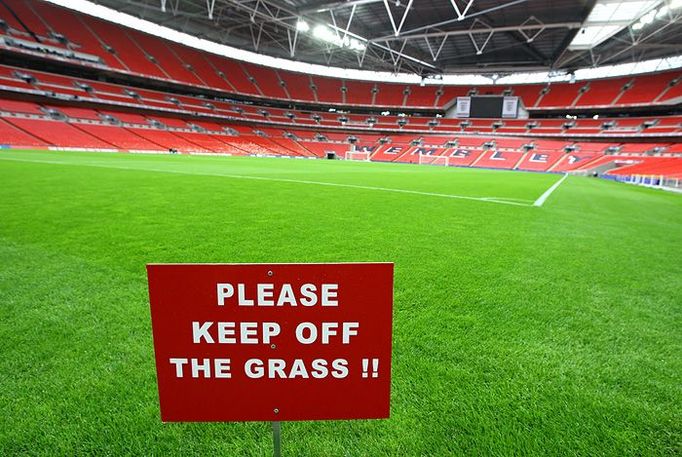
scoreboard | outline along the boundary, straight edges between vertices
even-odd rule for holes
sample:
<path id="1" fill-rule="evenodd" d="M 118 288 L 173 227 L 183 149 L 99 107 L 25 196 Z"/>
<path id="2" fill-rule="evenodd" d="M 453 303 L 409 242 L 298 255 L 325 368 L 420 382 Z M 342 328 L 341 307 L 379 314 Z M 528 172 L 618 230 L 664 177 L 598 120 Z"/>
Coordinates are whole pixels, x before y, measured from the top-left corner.
<path id="1" fill-rule="evenodd" d="M 455 117 L 462 118 L 517 118 L 519 113 L 519 101 L 518 97 L 508 96 L 510 97 L 496 96 L 470 96 L 466 97 L 457 97 L 455 109 Z"/>

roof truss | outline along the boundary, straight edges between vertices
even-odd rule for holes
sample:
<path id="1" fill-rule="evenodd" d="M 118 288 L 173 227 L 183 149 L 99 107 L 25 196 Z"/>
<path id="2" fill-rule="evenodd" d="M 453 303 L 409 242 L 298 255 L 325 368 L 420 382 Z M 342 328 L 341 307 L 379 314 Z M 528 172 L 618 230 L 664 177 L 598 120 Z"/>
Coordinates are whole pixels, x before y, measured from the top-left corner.
<path id="1" fill-rule="evenodd" d="M 656 29 L 633 31 L 629 23 L 625 30 L 589 52 L 569 52 L 566 48 L 594 5 L 595 0 L 553 0 L 547 12 L 547 2 L 540 0 L 199 0 L 95 0 L 108 6 L 192 34 L 233 46 L 282 57 L 335 66 L 398 72 L 412 72 L 423 76 L 446 72 L 495 72 L 570 69 L 580 66 L 680 53 L 675 41 L 682 42 L 680 13 L 671 14 Z M 325 27 L 336 37 L 333 43 L 321 40 L 316 34 L 317 27 Z M 308 31 L 296 26 L 301 20 L 308 24 Z M 353 48 L 346 45 L 351 39 L 361 44 Z"/>

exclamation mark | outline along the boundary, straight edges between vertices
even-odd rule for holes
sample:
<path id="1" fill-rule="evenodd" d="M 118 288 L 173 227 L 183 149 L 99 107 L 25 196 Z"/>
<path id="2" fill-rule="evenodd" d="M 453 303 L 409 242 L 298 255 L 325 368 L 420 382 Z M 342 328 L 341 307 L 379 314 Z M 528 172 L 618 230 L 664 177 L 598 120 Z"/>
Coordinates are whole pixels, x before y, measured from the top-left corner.
<path id="1" fill-rule="evenodd" d="M 372 367 L 373 369 L 372 374 L 372 378 L 378 378 L 379 374 L 378 372 L 379 360 L 378 358 L 374 358 L 373 360 L 372 358 Z"/>
<path id="2" fill-rule="evenodd" d="M 366 359 L 362 359 L 362 363 L 363 369 L 362 376 L 363 378 L 367 378 L 368 376 L 368 370 L 369 360 L 365 358 Z"/>

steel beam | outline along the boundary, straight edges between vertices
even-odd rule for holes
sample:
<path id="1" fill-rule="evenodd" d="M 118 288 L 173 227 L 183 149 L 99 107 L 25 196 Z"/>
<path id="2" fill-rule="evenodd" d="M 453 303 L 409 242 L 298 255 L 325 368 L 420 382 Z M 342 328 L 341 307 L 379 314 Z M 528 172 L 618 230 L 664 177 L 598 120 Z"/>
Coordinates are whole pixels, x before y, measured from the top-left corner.
<path id="1" fill-rule="evenodd" d="M 579 22 L 562 22 L 564 23 L 544 24 L 529 24 L 525 25 L 467 29 L 451 31 L 443 31 L 427 33 L 406 35 L 402 33 L 399 37 L 392 36 L 382 37 L 371 40 L 372 42 L 379 41 L 407 40 L 444 37 L 449 36 L 457 36 L 488 33 L 491 31 L 494 33 L 507 32 L 526 32 L 550 29 L 578 29 L 583 25 Z"/>

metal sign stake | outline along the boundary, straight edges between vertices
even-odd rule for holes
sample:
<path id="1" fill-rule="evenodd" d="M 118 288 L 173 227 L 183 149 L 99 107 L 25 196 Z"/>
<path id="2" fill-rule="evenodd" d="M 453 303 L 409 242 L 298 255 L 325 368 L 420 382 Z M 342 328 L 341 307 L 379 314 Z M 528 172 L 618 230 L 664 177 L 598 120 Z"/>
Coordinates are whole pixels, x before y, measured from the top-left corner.
<path id="1" fill-rule="evenodd" d="M 281 457 L 281 425 L 279 421 L 271 421 L 272 426 L 273 436 L 273 453 L 274 457 Z"/>

